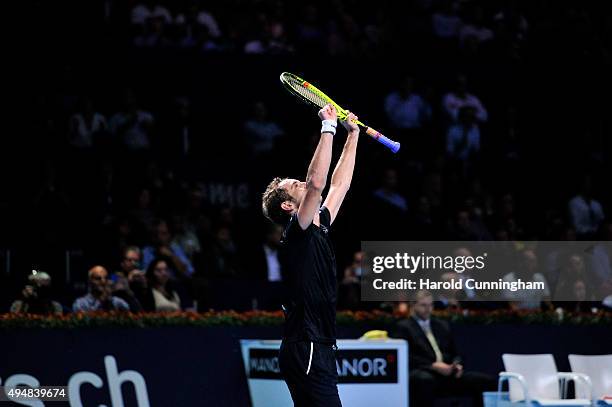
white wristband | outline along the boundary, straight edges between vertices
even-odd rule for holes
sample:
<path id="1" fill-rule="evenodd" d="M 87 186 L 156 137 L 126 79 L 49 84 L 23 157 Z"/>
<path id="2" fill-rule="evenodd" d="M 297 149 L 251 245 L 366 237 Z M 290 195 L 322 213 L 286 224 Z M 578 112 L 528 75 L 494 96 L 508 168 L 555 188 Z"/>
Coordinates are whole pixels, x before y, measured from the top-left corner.
<path id="1" fill-rule="evenodd" d="M 336 132 L 337 122 L 336 120 L 323 120 L 322 122 L 321 133 L 327 132 L 332 133 L 334 136 Z"/>

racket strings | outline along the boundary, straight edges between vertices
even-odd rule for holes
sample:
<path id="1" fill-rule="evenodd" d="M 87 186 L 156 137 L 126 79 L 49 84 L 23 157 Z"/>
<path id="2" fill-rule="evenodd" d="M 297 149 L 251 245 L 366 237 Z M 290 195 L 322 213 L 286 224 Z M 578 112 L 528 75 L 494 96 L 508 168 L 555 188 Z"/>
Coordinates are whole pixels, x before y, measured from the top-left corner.
<path id="1" fill-rule="evenodd" d="M 289 88 L 291 90 L 299 96 L 321 108 L 330 102 L 325 99 L 325 98 L 310 89 L 303 86 L 303 82 L 291 76 L 284 76 L 283 78 L 286 84 Z"/>
<path id="2" fill-rule="evenodd" d="M 290 75 L 283 75 L 283 81 L 289 90 L 306 101 L 311 103 L 321 108 L 330 103 L 334 102 L 325 95 L 312 88 L 307 88 L 303 86 L 304 81 Z M 342 120 L 346 119 L 346 112 L 336 104 L 335 104 L 338 116 Z"/>

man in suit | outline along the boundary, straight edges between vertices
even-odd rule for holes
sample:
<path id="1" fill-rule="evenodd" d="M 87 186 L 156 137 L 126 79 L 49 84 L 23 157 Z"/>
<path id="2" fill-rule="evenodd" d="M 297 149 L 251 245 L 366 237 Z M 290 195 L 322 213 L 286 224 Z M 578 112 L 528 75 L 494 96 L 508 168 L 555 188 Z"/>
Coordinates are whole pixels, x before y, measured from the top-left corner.
<path id="1" fill-rule="evenodd" d="M 409 363 L 410 399 L 411 406 L 424 407 L 432 406 L 435 398 L 441 396 L 472 396 L 475 406 L 482 406 L 482 391 L 496 390 L 496 378 L 482 373 L 465 371 L 458 355 L 450 328 L 447 322 L 432 317 L 433 305 L 433 298 L 430 292 L 423 290 L 416 293 L 416 299 L 412 305 L 410 317 L 398 322 L 392 336 L 407 340 L 409 344 Z"/>

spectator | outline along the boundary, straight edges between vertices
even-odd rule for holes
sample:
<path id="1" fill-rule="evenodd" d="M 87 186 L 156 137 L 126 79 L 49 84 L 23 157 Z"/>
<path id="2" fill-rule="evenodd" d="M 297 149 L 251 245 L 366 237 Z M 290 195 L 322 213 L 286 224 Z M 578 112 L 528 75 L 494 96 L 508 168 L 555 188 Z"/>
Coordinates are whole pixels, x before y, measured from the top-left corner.
<path id="1" fill-rule="evenodd" d="M 134 6 L 131 12 L 131 23 L 135 25 L 140 25 L 144 26 L 151 18 L 161 18 L 165 24 L 170 24 L 172 21 L 172 16 L 167 8 L 160 4 L 155 4 L 155 0 L 146 0 Z"/>
<path id="2" fill-rule="evenodd" d="M 582 180 L 581 191 L 569 201 L 569 210 L 571 218 L 573 224 L 579 239 L 588 240 L 592 238 L 605 218 L 602 205 L 593 196 L 592 180 L 588 175 Z"/>
<path id="3" fill-rule="evenodd" d="M 223 278 L 234 277 L 238 275 L 240 271 L 240 259 L 236 244 L 234 240 L 231 228 L 227 224 L 222 224 L 216 228 L 212 244 L 207 253 L 207 270 L 214 276 L 218 278 Z"/>
<path id="4" fill-rule="evenodd" d="M 269 120 L 267 107 L 263 102 L 259 101 L 253 105 L 253 116 L 244 123 L 244 130 L 252 153 L 256 156 L 271 152 L 278 138 L 284 135 L 284 131 L 276 122 Z"/>
<path id="5" fill-rule="evenodd" d="M 600 291 L 603 296 L 612 295 L 612 223 L 608 221 L 602 225 L 601 230 L 600 242 L 596 243 L 594 248 L 590 265 L 594 275 L 600 283 Z"/>
<path id="6" fill-rule="evenodd" d="M 490 41 L 495 37 L 492 30 L 484 26 L 484 13 L 482 8 L 478 6 L 474 6 L 473 10 L 469 14 L 469 18 L 460 30 L 459 35 L 460 41 L 463 45 L 467 41 L 473 41 L 479 44 Z"/>
<path id="7" fill-rule="evenodd" d="M 449 289 L 440 290 L 440 293 L 437 297 L 436 301 L 434 301 L 434 308 L 437 310 L 446 310 L 459 311 L 463 308 L 460 301 L 466 297 L 466 293 L 456 288 L 451 288 Z M 458 281 L 463 279 L 461 274 L 454 272 L 445 272 L 440 277 L 439 281 L 443 282 Z M 465 281 L 465 276 L 463 278 Z"/>
<path id="8" fill-rule="evenodd" d="M 476 119 L 480 122 L 486 122 L 488 118 L 488 113 L 479 99 L 474 95 L 468 92 L 467 87 L 467 78 L 463 75 L 458 75 L 456 82 L 455 90 L 446 94 L 443 99 L 443 108 L 452 122 L 456 122 L 460 119 L 459 114 L 462 107 L 469 107 L 473 108 Z"/>
<path id="9" fill-rule="evenodd" d="M 403 130 L 421 128 L 425 123 L 431 119 L 432 111 L 428 103 L 418 94 L 414 92 L 414 81 L 412 77 L 406 76 L 399 88 L 388 95 L 385 100 L 385 111 L 389 121 L 394 128 Z"/>
<path id="10" fill-rule="evenodd" d="M 343 278 L 339 287 L 339 298 L 343 308 L 355 310 L 362 307 L 360 295 L 361 292 L 360 287 L 360 279 L 363 274 L 363 269 L 365 252 L 359 251 L 353 254 L 352 263 L 345 268 L 344 271 Z"/>
<path id="11" fill-rule="evenodd" d="M 453 39 L 457 37 L 460 29 L 463 25 L 461 18 L 457 16 L 457 6 L 455 2 L 451 0 L 443 0 L 440 5 L 440 9 L 432 15 L 432 25 L 435 36 L 441 39 Z"/>
<path id="12" fill-rule="evenodd" d="M 304 6 L 302 13 L 300 13 L 301 20 L 297 22 L 296 29 L 296 34 L 299 50 L 300 51 L 307 54 L 311 54 L 315 52 L 322 52 L 324 48 L 323 46 L 325 39 L 325 33 L 319 17 L 319 11 L 314 4 L 309 4 Z"/>
<path id="13" fill-rule="evenodd" d="M 141 234 L 146 233 L 153 229 L 156 218 L 156 212 L 151 190 L 145 187 L 138 190 L 137 191 L 135 207 L 131 212 L 131 217 L 135 222 L 136 234 Z"/>
<path id="14" fill-rule="evenodd" d="M 112 289 L 110 281 L 107 279 L 108 273 L 104 267 L 98 265 L 90 269 L 88 272 L 89 293 L 84 296 L 76 299 L 73 305 L 73 312 L 102 311 L 129 311 L 129 306 L 124 300 L 112 295 Z"/>
<path id="15" fill-rule="evenodd" d="M 462 208 L 457 211 L 454 221 L 449 226 L 449 240 L 468 241 L 476 241 L 489 240 L 491 239 L 490 234 L 485 225 L 472 215 L 469 211 Z"/>
<path id="16" fill-rule="evenodd" d="M 503 277 L 503 282 L 516 283 L 520 280 L 524 282 L 536 282 L 544 284 L 544 290 L 529 290 L 505 291 L 505 298 L 510 301 L 510 309 L 539 309 L 543 307 L 549 309 L 553 308 L 550 302 L 551 292 L 548 283 L 544 275 L 538 271 L 539 267 L 538 257 L 533 249 L 524 249 L 519 256 L 519 260 L 514 271 L 507 274 Z"/>
<path id="17" fill-rule="evenodd" d="M 211 12 L 202 7 L 201 2 L 196 0 L 191 2 L 187 9 L 187 13 L 179 13 L 175 19 L 175 23 L 180 26 L 183 25 L 188 25 L 190 30 L 194 30 L 198 28 L 192 25 L 196 24 L 205 30 L 208 36 L 213 39 L 219 39 L 222 35 L 217 20 Z"/>
<path id="18" fill-rule="evenodd" d="M 94 110 L 92 100 L 87 97 L 83 97 L 80 102 L 79 109 L 71 116 L 69 125 L 70 143 L 73 147 L 80 149 L 88 149 L 94 146 L 96 136 L 108 131 L 108 125 L 105 117 L 100 113 Z"/>
<path id="19" fill-rule="evenodd" d="M 446 150 L 449 157 L 455 159 L 465 162 L 480 152 L 480 131 L 476 120 L 474 108 L 469 107 L 462 107 L 459 112 L 458 119 L 458 123 L 452 125 L 448 128 L 447 135 L 447 146 Z"/>
<path id="20" fill-rule="evenodd" d="M 179 214 L 172 215 L 172 229 L 174 233 L 173 243 L 178 244 L 184 252 L 189 260 L 193 263 L 194 259 L 201 251 L 201 247 L 200 240 L 196 232 L 196 226 L 187 221 L 186 216 Z"/>
<path id="21" fill-rule="evenodd" d="M 557 306 L 571 312 L 589 312 L 594 308 L 600 306 L 595 300 L 594 288 L 600 283 L 594 280 L 594 276 L 590 275 L 587 269 L 584 258 L 579 254 L 571 254 L 563 268 L 558 283 L 555 289 L 554 297 L 560 301 Z"/>
<path id="22" fill-rule="evenodd" d="M 416 297 L 411 307 L 412 315 L 398 322 L 391 337 L 405 339 L 410 343 L 409 366 L 410 405 L 421 407 L 433 406 L 436 397 L 464 395 L 472 397 L 474 406 L 482 406 L 482 392 L 497 388 L 495 378 L 482 373 L 465 371 L 454 342 L 453 336 L 448 323 L 432 316 L 433 306 L 433 298 L 430 292 L 422 290 L 416 293 Z"/>
<path id="23" fill-rule="evenodd" d="M 168 260 L 169 272 L 171 276 L 182 278 L 190 277 L 194 272 L 193 266 L 186 254 L 179 244 L 173 241 L 173 237 L 166 220 L 157 220 L 154 225 L 153 229 L 154 233 L 153 240 L 153 245 L 146 246 L 143 250 L 143 267 L 148 270 L 151 263 L 155 258 L 162 257 Z"/>
<path id="24" fill-rule="evenodd" d="M 375 190 L 373 194 L 376 199 L 394 208 L 394 210 L 404 213 L 408 211 L 407 199 L 398 192 L 398 175 L 396 170 L 388 168 L 384 173 L 382 185 L 379 189 Z"/>
<path id="25" fill-rule="evenodd" d="M 139 269 L 141 260 L 141 253 L 140 249 L 136 246 L 128 246 L 122 251 L 122 255 L 120 263 L 120 268 L 111 276 L 111 280 L 115 281 L 119 278 L 127 278 L 130 272 L 134 270 Z"/>
<path id="26" fill-rule="evenodd" d="M 59 302 L 52 300 L 51 279 L 50 275 L 45 272 L 39 272 L 34 269 L 28 277 L 29 284 L 24 287 L 21 298 L 13 302 L 10 308 L 10 312 L 17 313 L 43 314 L 47 315 L 50 314 L 61 315 L 63 312 L 63 307 Z"/>
<path id="27" fill-rule="evenodd" d="M 280 246 L 282 235 L 282 226 L 272 223 L 266 223 L 265 241 L 259 245 L 255 253 L 251 256 L 246 256 L 248 260 L 248 264 L 244 264 L 244 267 L 249 276 L 263 281 L 274 282 L 279 282 L 283 280 L 281 265 L 278 258 L 278 250 Z"/>
<path id="28" fill-rule="evenodd" d="M 154 310 L 158 312 L 181 311 L 181 301 L 177 292 L 171 287 L 170 278 L 170 270 L 166 261 L 160 258 L 156 258 L 150 262 L 146 272 L 146 278 L 152 294 Z"/>
<path id="29" fill-rule="evenodd" d="M 140 108 L 137 102 L 135 94 L 131 90 L 127 90 L 125 94 L 124 103 L 124 110 L 115 114 L 111 119 L 110 123 L 110 127 L 113 134 L 120 139 L 123 144 L 130 150 L 135 151 L 140 151 L 149 149 L 151 145 L 150 137 L 153 130 L 154 118 L 151 113 Z"/>
<path id="30" fill-rule="evenodd" d="M 120 269 L 110 276 L 113 283 L 113 295 L 123 299 L 129 306 L 131 312 L 139 312 L 143 310 L 142 306 L 135 291 L 132 290 L 133 282 L 140 282 L 144 277 L 144 272 L 139 270 L 141 257 L 141 252 L 139 248 L 135 246 L 129 246 L 123 250 L 123 254 L 120 264 Z"/>

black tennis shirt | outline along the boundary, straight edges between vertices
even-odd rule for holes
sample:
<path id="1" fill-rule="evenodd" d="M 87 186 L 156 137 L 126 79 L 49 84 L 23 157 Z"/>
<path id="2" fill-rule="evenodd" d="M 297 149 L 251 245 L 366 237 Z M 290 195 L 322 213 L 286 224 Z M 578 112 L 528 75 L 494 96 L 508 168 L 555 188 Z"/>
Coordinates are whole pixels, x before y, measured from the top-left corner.
<path id="1" fill-rule="evenodd" d="M 331 241 L 328 235 L 331 222 L 331 216 L 329 210 L 322 206 L 319 210 L 320 227 L 312 223 L 305 231 L 300 227 L 296 213 L 292 216 L 284 231 L 279 255 L 286 286 L 285 320 L 283 340 L 288 342 L 305 340 L 314 342 L 335 344 L 336 336 L 336 310 L 337 294 L 336 261 Z"/>

